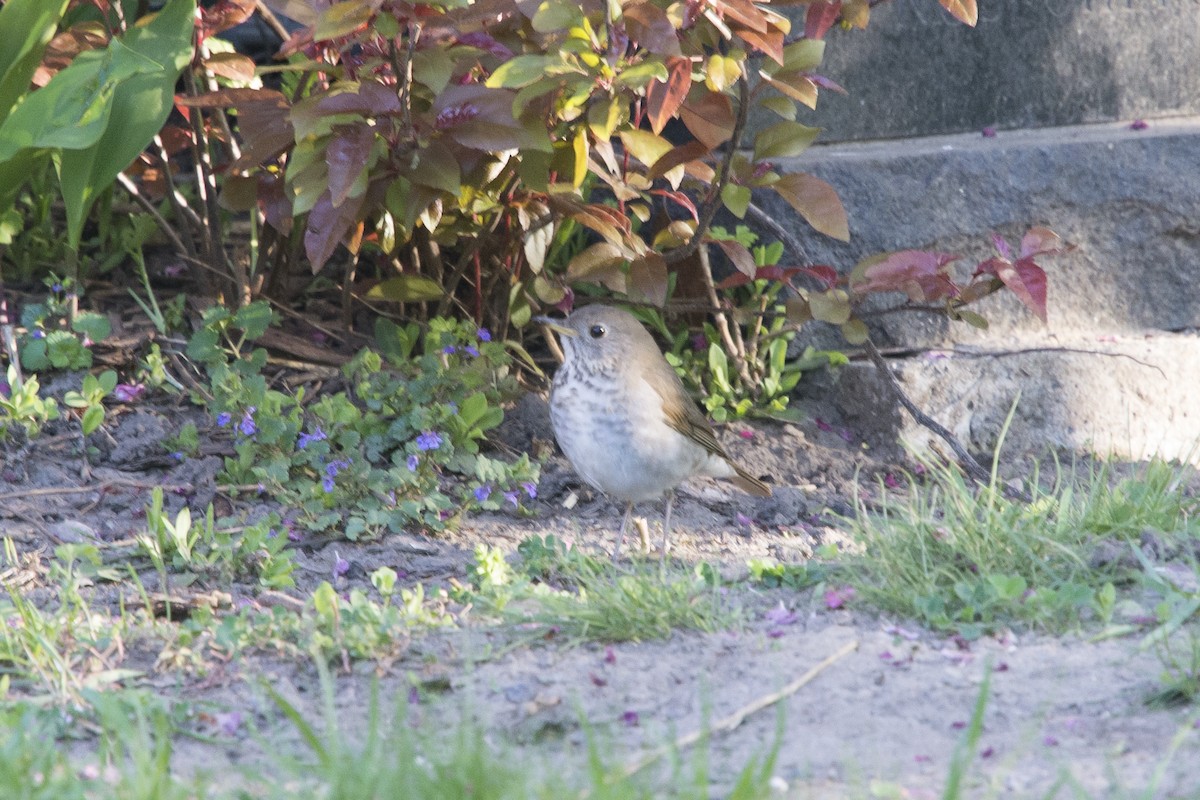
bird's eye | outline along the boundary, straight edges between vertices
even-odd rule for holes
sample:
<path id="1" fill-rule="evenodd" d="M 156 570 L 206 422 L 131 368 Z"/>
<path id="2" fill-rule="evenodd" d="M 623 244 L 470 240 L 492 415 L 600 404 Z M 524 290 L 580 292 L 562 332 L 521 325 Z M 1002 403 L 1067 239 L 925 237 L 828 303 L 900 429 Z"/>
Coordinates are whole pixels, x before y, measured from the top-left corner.
<path id="1" fill-rule="evenodd" d="M 589 333 L 592 338 L 597 339 L 602 338 L 606 334 L 606 330 L 604 326 L 598 324 L 593 326 L 589 329 Z"/>

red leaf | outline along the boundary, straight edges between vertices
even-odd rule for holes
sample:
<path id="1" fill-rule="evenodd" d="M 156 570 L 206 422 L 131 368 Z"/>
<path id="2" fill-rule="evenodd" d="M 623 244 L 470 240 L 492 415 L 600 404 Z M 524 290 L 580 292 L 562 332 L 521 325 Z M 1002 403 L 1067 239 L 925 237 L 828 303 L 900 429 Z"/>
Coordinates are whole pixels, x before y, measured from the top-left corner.
<path id="1" fill-rule="evenodd" d="M 316 105 L 316 112 L 321 115 L 326 115 L 350 113 L 368 117 L 376 117 L 390 115 L 397 115 L 403 112 L 403 107 L 396 90 L 376 81 L 367 81 L 360 84 L 357 92 L 342 92 L 321 98 Z"/>
<path id="2" fill-rule="evenodd" d="M 756 277 L 758 269 L 753 256 L 745 246 L 734 240 L 724 240 L 716 239 L 711 241 L 720 247 L 738 271 L 750 277 Z"/>
<path id="3" fill-rule="evenodd" d="M 294 220 L 293 207 L 290 195 L 286 190 L 285 181 L 281 173 L 277 171 L 262 170 L 257 173 L 258 184 L 257 191 L 258 202 L 268 224 L 284 235 L 290 234 Z"/>
<path id="4" fill-rule="evenodd" d="M 841 11 L 841 0 L 823 0 L 810 4 L 807 11 L 805 21 L 805 38 L 821 40 L 831 27 L 836 23 Z"/>
<path id="5" fill-rule="evenodd" d="M 707 91 L 694 101 L 690 100 L 684 102 L 679 108 L 680 116 L 685 125 L 695 138 L 712 150 L 731 138 L 735 123 L 731 100 L 722 93 Z"/>
<path id="6" fill-rule="evenodd" d="M 243 22 L 253 14 L 256 8 L 256 0 L 221 0 L 207 8 L 202 6 L 197 9 L 200 15 L 199 27 L 201 40 L 215 34 L 220 33 Z"/>
<path id="7" fill-rule="evenodd" d="M 802 173 L 785 174 L 776 182 L 770 186 L 786 201 L 817 231 L 842 241 L 849 241 L 848 219 L 844 208 L 833 187 L 824 181 L 814 176 Z"/>
<path id="8" fill-rule="evenodd" d="M 749 0 L 712 0 L 712 5 L 723 18 L 735 20 L 740 25 L 760 33 L 766 33 L 768 29 L 768 20 L 766 15 Z"/>
<path id="9" fill-rule="evenodd" d="M 659 253 L 650 252 L 630 262 L 626 294 L 632 299 L 649 303 L 660 308 L 665 305 L 668 286 L 668 272 L 666 262 Z"/>
<path id="10" fill-rule="evenodd" d="M 237 104 L 239 129 L 244 139 L 240 156 L 231 166 L 231 170 L 244 170 L 269 162 L 292 146 L 295 136 L 290 117 L 291 106 L 283 95 L 277 92 L 259 91 L 253 101 Z"/>
<path id="11" fill-rule="evenodd" d="M 1007 241 L 998 234 L 992 232 L 992 237 L 993 245 L 1000 254 L 1003 259 L 1011 261 L 1012 257 L 1012 253 Z"/>
<path id="12" fill-rule="evenodd" d="M 739 271 L 735 271 L 716 285 L 716 288 L 723 291 L 743 286 L 751 282 L 751 277 Z"/>
<path id="13" fill-rule="evenodd" d="M 785 37 L 782 31 L 775 28 L 762 32 L 742 27 L 734 27 L 733 33 L 747 43 L 770 57 L 779 64 L 784 64 L 784 57 L 783 50 Z"/>
<path id="14" fill-rule="evenodd" d="M 647 88 L 647 108 L 651 129 L 657 134 L 661 133 L 666 124 L 676 113 L 691 87 L 691 60 L 684 57 L 669 57 L 666 61 L 668 76 L 666 83 L 654 79 Z"/>
<path id="15" fill-rule="evenodd" d="M 811 265 L 813 266 L 798 268 L 793 271 L 810 276 L 824 284 L 826 290 L 834 288 L 838 284 L 840 276 L 834 268 L 826 265 Z"/>
<path id="16" fill-rule="evenodd" d="M 347 198 L 345 202 L 337 206 L 333 205 L 329 189 L 322 193 L 309 213 L 304 238 L 305 250 L 315 275 L 323 267 L 338 245 L 359 222 L 359 215 L 365 196 Z"/>
<path id="17" fill-rule="evenodd" d="M 1020 259 L 1012 264 L 1003 261 L 994 272 L 1026 307 L 1030 309 L 1043 323 L 1047 322 L 1047 280 L 1044 270 L 1029 257 Z"/>
<path id="18" fill-rule="evenodd" d="M 659 158 L 651 167 L 647 174 L 647 178 L 654 180 L 662 176 L 676 166 L 690 162 L 703 157 L 712 151 L 700 141 L 692 141 L 674 148 Z"/>
<path id="19" fill-rule="evenodd" d="M 1055 232 L 1043 227 L 1033 227 L 1023 236 L 1020 250 L 1022 258 L 1045 254 L 1056 254 L 1066 251 L 1061 245 L 1061 238 Z"/>
<path id="20" fill-rule="evenodd" d="M 326 146 L 326 162 L 328 166 L 328 188 L 333 206 L 340 206 L 346 199 L 368 162 L 375 136 L 374 129 L 365 122 L 359 122 L 351 125 L 339 126 L 334 127 L 335 134 Z"/>
<path id="21" fill-rule="evenodd" d="M 914 302 L 929 302 L 959 295 L 959 290 L 947 274 L 947 266 L 960 257 L 956 255 L 931 251 L 905 250 L 888 254 L 867 262 L 861 278 L 853 287 L 857 293 L 882 292 L 903 292 Z"/>
<path id="22" fill-rule="evenodd" d="M 651 190 L 651 194 L 660 196 L 673 201 L 688 211 L 691 215 L 694 221 L 698 221 L 698 211 L 690 197 L 686 194 L 680 191 L 671 191 L 663 189 Z"/>
<path id="23" fill-rule="evenodd" d="M 681 52 L 677 32 L 664 10 L 649 2 L 641 2 L 626 6 L 622 12 L 629 38 L 650 53 L 667 56 L 680 56 Z"/>

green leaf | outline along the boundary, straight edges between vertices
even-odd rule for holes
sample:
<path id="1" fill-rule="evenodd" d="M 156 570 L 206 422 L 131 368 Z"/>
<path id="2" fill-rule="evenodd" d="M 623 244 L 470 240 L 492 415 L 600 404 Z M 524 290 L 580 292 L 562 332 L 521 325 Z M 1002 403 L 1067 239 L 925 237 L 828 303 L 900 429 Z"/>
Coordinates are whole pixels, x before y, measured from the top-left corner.
<path id="1" fill-rule="evenodd" d="M 754 152 L 756 161 L 775 158 L 783 158 L 798 155 L 810 146 L 820 131 L 820 129 L 789 121 L 781 121 L 761 130 L 755 139 Z"/>
<path id="2" fill-rule="evenodd" d="M 8 0 L 0 9 L 0 29 L 3 33 L 4 46 L 0 48 L 0 122 L 5 118 L 21 96 L 28 92 L 32 78 L 41 61 L 45 47 L 52 38 L 70 0 Z"/>
<path id="3" fill-rule="evenodd" d="M 832 324 L 843 325 L 849 321 L 851 311 L 848 294 L 843 289 L 835 289 L 824 292 L 814 292 L 809 295 L 808 299 L 812 314 L 815 319 Z"/>
<path id="4" fill-rule="evenodd" d="M 475 393 L 464 400 L 460 403 L 458 416 L 464 425 L 469 428 L 473 426 L 484 414 L 487 410 L 487 398 L 481 393 Z"/>
<path id="5" fill-rule="evenodd" d="M 85 436 L 90 434 L 96 430 L 102 424 L 104 417 L 104 407 L 98 404 L 94 404 L 87 407 L 81 418 L 81 425 L 82 431 Z"/>
<path id="6" fill-rule="evenodd" d="M 445 295 L 441 285 L 429 278 L 418 275 L 402 275 L 381 282 L 370 289 L 367 293 L 367 297 L 386 300 L 394 302 L 423 302 L 439 300 Z"/>
<path id="7" fill-rule="evenodd" d="M 797 113 L 796 103 L 791 98 L 777 95 L 761 100 L 759 105 L 766 108 L 785 120 L 794 121 Z"/>
<path id="8" fill-rule="evenodd" d="M 959 319 L 980 330 L 986 330 L 990 327 L 987 319 L 978 313 L 964 309 L 959 309 L 955 311 L 955 315 Z"/>
<path id="9" fill-rule="evenodd" d="M 241 330 L 248 340 L 253 340 L 261 337 L 274 319 L 274 313 L 267 301 L 256 301 L 237 310 L 232 319 L 232 324 Z"/>
<path id="10" fill-rule="evenodd" d="M 94 201 L 138 155 L 160 130 L 173 106 L 175 81 L 192 58 L 195 8 L 195 0 L 171 0 L 164 9 L 154 16 L 147 24 L 135 27 L 122 37 L 123 46 L 160 66 L 158 70 L 134 75 L 121 82 L 112 95 L 110 123 L 94 146 L 83 150 L 65 150 L 59 162 L 59 178 L 68 217 L 68 243 L 74 249 L 78 248 L 84 220 Z"/>
<path id="11" fill-rule="evenodd" d="M 632 88 L 643 88 L 653 80 L 668 81 L 669 73 L 666 65 L 660 61 L 655 60 L 644 62 L 621 71 L 618 76 L 619 82 Z"/>
<path id="12" fill-rule="evenodd" d="M 71 327 L 75 332 L 85 335 L 94 342 L 101 342 L 111 334 L 111 326 L 107 316 L 93 312 L 83 311 L 78 314 L 72 322 Z"/>
<path id="13" fill-rule="evenodd" d="M 544 0 L 538 6 L 531 20 L 531 26 L 537 33 L 553 33 L 569 29 L 579 24 L 583 18 L 582 8 L 578 4 L 561 0 Z"/>
<path id="14" fill-rule="evenodd" d="M 858 319 L 851 319 L 840 326 L 843 336 L 849 344 L 856 345 L 864 345 L 869 337 L 869 331 L 865 323 Z"/>
<path id="15" fill-rule="evenodd" d="M 485 85 L 491 88 L 523 88 L 545 77 L 552 65 L 563 66 L 562 57 L 543 55 L 522 55 L 511 59 L 500 65 L 488 78 Z"/>
<path id="16" fill-rule="evenodd" d="M 738 219 L 744 218 L 752 197 L 752 191 L 747 187 L 740 185 L 729 183 L 722 188 L 721 199 L 726 208 Z"/>
<path id="17" fill-rule="evenodd" d="M 374 13 L 371 5 L 365 2 L 340 2 L 332 5 L 325 9 L 318 17 L 313 34 L 313 39 L 317 41 L 339 38 L 350 34 L 369 23 Z"/>
<path id="18" fill-rule="evenodd" d="M 97 377 L 98 387 L 104 397 L 113 392 L 116 386 L 118 378 L 117 373 L 113 370 L 106 370 Z"/>
<path id="19" fill-rule="evenodd" d="M 80 54 L 70 66 L 56 74 L 44 88 L 31 93 L 25 101 L 16 107 L 0 127 L 0 161 L 7 161 L 26 148 L 84 149 L 96 144 L 108 126 L 112 110 L 112 100 L 119 84 L 133 76 L 160 70 L 160 65 L 144 57 L 114 39 L 107 48 Z"/>

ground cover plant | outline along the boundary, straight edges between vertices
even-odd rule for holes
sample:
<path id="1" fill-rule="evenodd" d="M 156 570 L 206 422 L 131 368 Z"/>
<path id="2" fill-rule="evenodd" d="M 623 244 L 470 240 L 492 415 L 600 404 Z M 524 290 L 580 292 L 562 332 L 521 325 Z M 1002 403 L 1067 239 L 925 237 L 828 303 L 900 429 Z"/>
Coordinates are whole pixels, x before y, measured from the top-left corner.
<path id="1" fill-rule="evenodd" d="M 0 795 L 16 797 L 531 796 L 759 797 L 814 788 L 812 767 L 788 745 L 788 721 L 804 718 L 812 680 L 838 685 L 834 664 L 855 684 L 830 717 L 862 706 L 865 688 L 934 673 L 927 661 L 948 640 L 965 670 L 972 654 L 1051 630 L 1131 644 L 1171 736 L 1137 740 L 1153 766 L 1125 783 L 1152 795 L 1175 775 L 1171 753 L 1192 746 L 1199 670 L 1194 481 L 1177 464 L 1029 476 L 1030 503 L 1015 502 L 993 473 L 980 489 L 951 464 L 928 463 L 907 483 L 878 462 L 811 503 L 730 509 L 728 501 L 685 499 L 681 519 L 706 535 L 677 563 L 605 560 L 606 526 L 589 525 L 577 492 L 548 451 L 545 426 L 506 446 L 502 410 L 519 408 L 516 378 L 540 372 L 529 316 L 592 296 L 625 301 L 662 337 L 676 366 L 716 421 L 783 416 L 804 371 L 844 360 L 841 352 L 788 352 L 798 329 L 815 321 L 835 326 L 850 344 L 867 343 L 866 306 L 889 298 L 888 310 L 928 310 L 982 327 L 974 302 L 1004 289 L 1044 319 L 1047 259 L 1070 249 L 1048 228 L 1032 227 L 1016 246 L 995 237 L 996 255 L 964 268 L 955 254 L 907 249 L 837 268 L 799 263 L 793 234 L 762 219 L 754 193 L 777 192 L 816 233 L 845 238 L 849 222 L 831 186 L 783 166 L 817 137 L 803 110 L 836 85 L 818 72 L 830 29 L 865 27 L 875 2 L 378 3 L 282 4 L 306 24 L 287 35 L 279 62 L 257 67 L 219 37 L 265 7 L 245 0 L 202 3 L 4 1 L 0 36 L 19 45 L 0 54 L 0 319 L 8 362 L 0 403 L 5 548 L 0 603 Z M 921 777 L 898 769 L 860 786 L 843 774 L 837 788 L 866 798 L 935 785 L 952 798 L 995 779 L 984 722 L 1008 671 L 997 664 L 952 712 L 950 757 Z M 795 460 L 790 429 L 764 422 L 733 442 Z M 820 638 L 853 627 L 892 642 L 878 654 Z M 863 454 L 844 446 L 821 469 L 854 471 Z M 961 22 L 976 21 L 974 1 L 940 1 Z M 1101 792 L 1064 776 L 1041 784 L 1087 796 Z M 751 110 L 773 115 L 752 131 Z"/>

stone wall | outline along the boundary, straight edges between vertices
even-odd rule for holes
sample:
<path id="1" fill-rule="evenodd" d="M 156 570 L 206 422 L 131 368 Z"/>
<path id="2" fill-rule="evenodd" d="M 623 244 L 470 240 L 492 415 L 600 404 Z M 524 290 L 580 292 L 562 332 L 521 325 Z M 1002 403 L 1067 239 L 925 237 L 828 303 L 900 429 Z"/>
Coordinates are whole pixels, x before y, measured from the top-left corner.
<path id="1" fill-rule="evenodd" d="M 804 121 L 824 127 L 823 141 L 895 138 L 954 132 L 1053 126 L 1200 113 L 1200 0 L 979 0 L 979 23 L 973 30 L 957 22 L 934 0 L 891 0 L 875 8 L 867 31 L 831 30 L 823 73 L 848 89 L 849 97 L 824 91 L 817 111 Z"/>

